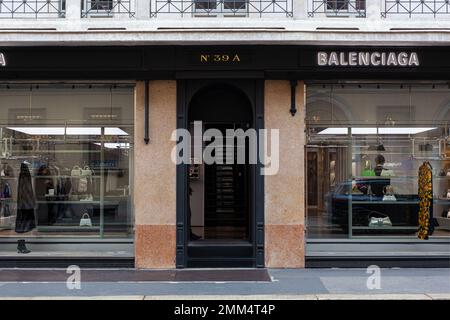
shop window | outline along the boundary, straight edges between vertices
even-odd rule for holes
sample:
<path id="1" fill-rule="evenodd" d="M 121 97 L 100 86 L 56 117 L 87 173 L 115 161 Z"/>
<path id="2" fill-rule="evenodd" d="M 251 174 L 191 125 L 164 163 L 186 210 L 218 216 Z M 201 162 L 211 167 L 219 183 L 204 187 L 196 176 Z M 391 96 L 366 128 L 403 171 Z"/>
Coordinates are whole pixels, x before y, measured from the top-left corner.
<path id="1" fill-rule="evenodd" d="M 370 237 L 380 238 L 399 237 L 418 238 L 422 180 L 418 171 L 425 165 L 431 165 L 432 193 L 430 225 L 431 238 L 450 237 L 450 111 L 450 88 L 443 84 L 394 84 L 344 83 L 340 84 L 311 85 L 307 87 L 306 111 L 307 131 L 307 150 L 306 155 L 307 177 L 307 229 L 309 238 L 347 238 Z"/>
<path id="2" fill-rule="evenodd" d="M 28 85 L 0 85 L 0 190 L 0 241 L 11 238 L 20 238 L 29 240 L 47 238 L 51 242 L 69 239 L 82 242 L 86 239 L 132 239 L 134 225 L 131 199 L 133 178 L 131 168 L 133 153 L 133 85 L 32 84 Z M 28 216 L 23 215 L 26 208 Z"/>

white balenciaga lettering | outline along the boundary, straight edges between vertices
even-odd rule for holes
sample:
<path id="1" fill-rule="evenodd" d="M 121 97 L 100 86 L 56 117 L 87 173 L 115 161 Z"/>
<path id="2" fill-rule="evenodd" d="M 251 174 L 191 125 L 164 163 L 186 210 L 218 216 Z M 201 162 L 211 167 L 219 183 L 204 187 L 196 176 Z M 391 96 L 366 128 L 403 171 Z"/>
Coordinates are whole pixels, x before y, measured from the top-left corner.
<path id="1" fill-rule="evenodd" d="M 415 52 L 402 52 L 398 53 L 394 52 L 340 52 L 333 51 L 329 52 L 321 51 L 317 53 L 317 65 L 321 66 L 368 67 L 388 66 L 399 67 L 416 67 L 420 66 L 419 55 Z"/>
<path id="2" fill-rule="evenodd" d="M 5 65 L 6 67 L 6 61 L 5 57 L 3 53 L 0 53 L 0 66 L 4 67 Z"/>

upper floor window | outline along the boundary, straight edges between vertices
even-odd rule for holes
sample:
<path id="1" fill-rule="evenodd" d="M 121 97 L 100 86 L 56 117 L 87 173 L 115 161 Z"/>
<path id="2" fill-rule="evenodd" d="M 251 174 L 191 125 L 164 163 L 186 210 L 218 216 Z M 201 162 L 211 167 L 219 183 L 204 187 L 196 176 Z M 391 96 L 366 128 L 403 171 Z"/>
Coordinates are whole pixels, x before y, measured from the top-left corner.
<path id="1" fill-rule="evenodd" d="M 282 16 L 289 17 L 293 17 L 293 0 L 151 0 L 150 4 L 151 8 L 150 13 L 150 17 L 154 17 L 165 14 L 197 17 L 195 16 L 224 17 L 277 17 Z"/>
<path id="2" fill-rule="evenodd" d="M 321 13 L 327 16 L 343 17 L 350 16 L 365 17 L 366 11 L 366 0 L 310 0 L 309 5 L 308 14 L 311 18 L 316 14 L 320 14 Z"/>
<path id="3" fill-rule="evenodd" d="M 91 10 L 96 10 L 100 12 L 103 11 L 111 11 L 111 10 L 113 7 L 113 1 L 111 0 L 91 0 L 89 4 Z"/>
<path id="4" fill-rule="evenodd" d="M 221 13 L 225 15 L 246 15 L 247 4 L 248 0 L 194 0 L 195 7 L 194 5 L 196 15 L 211 15 L 213 16 Z"/>
<path id="5" fill-rule="evenodd" d="M 82 0 L 82 17 L 110 17 L 124 15 L 129 15 L 130 18 L 135 16 L 135 8 L 136 0 Z"/>

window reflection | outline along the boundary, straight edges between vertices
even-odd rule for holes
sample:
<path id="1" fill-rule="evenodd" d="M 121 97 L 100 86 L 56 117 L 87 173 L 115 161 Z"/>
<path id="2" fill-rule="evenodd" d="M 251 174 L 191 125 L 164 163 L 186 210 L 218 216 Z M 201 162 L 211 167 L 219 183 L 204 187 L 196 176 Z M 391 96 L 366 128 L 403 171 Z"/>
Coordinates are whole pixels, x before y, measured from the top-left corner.
<path id="1" fill-rule="evenodd" d="M 131 168 L 133 141 L 133 87 L 128 85 L 100 85 L 64 84 L 58 85 L 41 84 L 37 85 L 9 85 L 0 87 L 0 122 L 0 156 L 1 160 L 0 183 L 1 198 L 0 219 L 0 237 L 17 237 L 16 228 L 18 212 L 20 204 L 19 178 L 22 166 L 26 166 L 30 172 L 32 192 L 29 196 L 35 203 L 33 210 L 36 227 L 20 237 L 130 237 L 133 229 L 133 220 L 131 200 L 132 180 Z"/>
<path id="2" fill-rule="evenodd" d="M 433 171 L 433 183 L 432 218 L 430 222 L 435 228 L 433 237 L 450 237 L 449 213 L 450 209 L 450 198 L 447 194 L 450 187 L 450 137 L 449 130 L 450 90 L 447 85 L 362 84 L 308 85 L 306 118 L 307 124 L 307 147 L 306 151 L 307 173 L 307 229 L 309 238 L 393 237 L 416 237 L 419 223 L 419 168 L 425 163 L 430 163 Z"/>

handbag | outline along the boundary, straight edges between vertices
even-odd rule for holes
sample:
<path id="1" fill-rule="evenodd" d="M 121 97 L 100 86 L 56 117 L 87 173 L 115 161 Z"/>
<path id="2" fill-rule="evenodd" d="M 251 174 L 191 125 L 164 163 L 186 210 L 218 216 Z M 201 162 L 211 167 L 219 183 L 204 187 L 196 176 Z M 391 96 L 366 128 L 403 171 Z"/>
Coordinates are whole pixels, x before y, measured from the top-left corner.
<path id="1" fill-rule="evenodd" d="M 388 185 L 383 188 L 383 196 L 382 201 L 395 201 L 397 200 L 395 196 L 394 189 L 391 185 Z"/>
<path id="2" fill-rule="evenodd" d="M 81 175 L 84 176 L 92 176 L 92 170 L 88 167 L 90 166 L 86 166 L 82 169 L 80 169 L 81 171 Z"/>
<path id="3" fill-rule="evenodd" d="M 88 213 L 84 213 L 81 218 L 80 221 L 80 227 L 92 227 L 92 221 Z"/>
<path id="4" fill-rule="evenodd" d="M 9 184 L 10 183 L 5 183 L 3 191 L 3 198 L 11 198 L 11 188 Z"/>
<path id="5" fill-rule="evenodd" d="M 71 176 L 74 177 L 78 177 L 82 175 L 82 169 L 77 165 L 76 165 L 72 168 L 71 172 Z"/>
<path id="6" fill-rule="evenodd" d="M 8 203 L 2 203 L 1 205 L 0 216 L 5 217 L 3 218 L 10 217 L 11 215 L 11 213 L 10 208 Z"/>
<path id="7" fill-rule="evenodd" d="M 79 178 L 77 191 L 79 192 L 77 193 L 84 193 L 88 191 L 88 181 L 86 177 L 83 176 Z"/>
<path id="8" fill-rule="evenodd" d="M 392 225 L 392 223 L 389 217 L 389 216 L 386 215 L 379 212 L 371 212 L 369 215 L 369 222 L 368 226 L 371 227 L 391 227 Z M 380 217 L 376 217 L 370 216 L 374 213 L 377 213 L 375 214 L 382 216 Z"/>
<path id="9" fill-rule="evenodd" d="M 383 169 L 381 172 L 380 176 L 386 176 L 388 177 L 395 176 L 395 174 L 393 170 L 389 169 Z"/>

